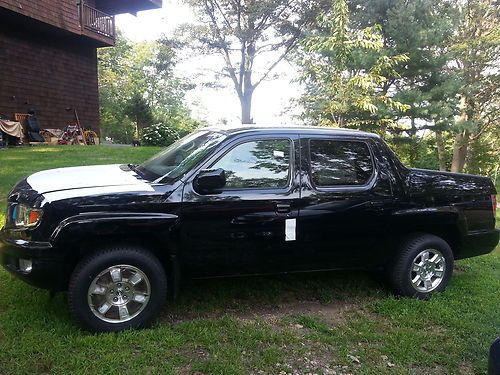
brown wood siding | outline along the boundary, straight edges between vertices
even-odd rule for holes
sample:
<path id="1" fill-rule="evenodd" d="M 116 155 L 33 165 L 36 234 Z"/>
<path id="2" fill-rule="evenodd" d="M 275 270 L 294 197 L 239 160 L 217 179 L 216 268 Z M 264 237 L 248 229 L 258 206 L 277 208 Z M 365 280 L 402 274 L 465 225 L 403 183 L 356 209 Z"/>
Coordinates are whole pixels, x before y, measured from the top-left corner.
<path id="1" fill-rule="evenodd" d="M 0 0 L 0 6 L 10 10 L 43 22 L 65 30 L 79 34 L 81 34 L 81 32 L 78 9 L 76 0 Z"/>
<path id="2" fill-rule="evenodd" d="M 11 33 L 4 31 L 0 31 L 0 112 L 12 118 L 15 112 L 25 113 L 29 108 L 35 108 L 42 128 L 63 128 L 69 121 L 73 120 L 73 113 L 64 110 L 69 107 L 77 109 L 83 127 L 99 130 L 99 120 L 97 72 L 97 59 L 95 47 L 78 38 L 65 39 L 49 38 L 43 35 L 24 34 L 20 32 Z"/>

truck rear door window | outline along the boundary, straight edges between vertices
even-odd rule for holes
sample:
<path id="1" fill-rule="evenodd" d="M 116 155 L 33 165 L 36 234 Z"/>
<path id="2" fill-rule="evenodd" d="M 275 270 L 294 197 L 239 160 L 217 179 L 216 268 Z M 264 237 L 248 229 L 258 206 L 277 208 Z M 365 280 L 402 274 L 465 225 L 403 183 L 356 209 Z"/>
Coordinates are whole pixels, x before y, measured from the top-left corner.
<path id="1" fill-rule="evenodd" d="M 310 150 L 311 176 L 316 187 L 349 186 L 364 185 L 368 183 L 373 173 L 373 165 L 370 151 L 367 144 L 363 142 L 353 141 L 344 141 L 324 139 L 311 139 L 309 145 Z"/>

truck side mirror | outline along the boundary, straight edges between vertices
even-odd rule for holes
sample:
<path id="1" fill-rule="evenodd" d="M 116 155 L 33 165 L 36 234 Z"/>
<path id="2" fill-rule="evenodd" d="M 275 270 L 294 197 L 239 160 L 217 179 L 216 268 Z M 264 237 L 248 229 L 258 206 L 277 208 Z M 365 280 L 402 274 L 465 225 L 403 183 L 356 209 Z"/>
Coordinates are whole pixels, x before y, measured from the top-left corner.
<path id="1" fill-rule="evenodd" d="M 201 170 L 195 178 L 193 182 L 193 186 L 196 191 L 201 194 L 220 193 L 220 189 L 222 189 L 226 184 L 226 178 L 224 169 L 218 168 L 219 169 L 207 170 Z"/>

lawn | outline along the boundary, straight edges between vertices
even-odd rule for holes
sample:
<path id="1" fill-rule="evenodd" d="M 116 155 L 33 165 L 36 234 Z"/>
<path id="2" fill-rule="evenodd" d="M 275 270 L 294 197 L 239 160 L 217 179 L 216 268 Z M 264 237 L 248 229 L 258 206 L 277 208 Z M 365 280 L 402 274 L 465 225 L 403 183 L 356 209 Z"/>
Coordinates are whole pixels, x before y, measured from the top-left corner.
<path id="1" fill-rule="evenodd" d="M 446 292 L 427 301 L 394 298 L 382 283 L 365 272 L 345 272 L 231 279 L 188 282 L 182 288 L 180 298 L 166 307 L 161 317 L 151 329 L 114 334 L 91 335 L 78 329 L 70 318 L 63 293 L 50 300 L 47 291 L 36 290 L 0 270 L 0 374 L 57 374 L 80 373 L 103 374 L 119 372 L 123 374 L 161 373 L 266 374 L 306 373 L 337 374 L 485 374 L 488 345 L 500 334 L 500 248 L 488 256 L 457 262 L 455 273 Z M 111 163 L 138 163 L 159 150 L 151 148 L 128 148 L 67 146 L 0 150 L 0 222 L 3 222 L 6 193 L 18 179 L 36 171 L 54 167 Z"/>

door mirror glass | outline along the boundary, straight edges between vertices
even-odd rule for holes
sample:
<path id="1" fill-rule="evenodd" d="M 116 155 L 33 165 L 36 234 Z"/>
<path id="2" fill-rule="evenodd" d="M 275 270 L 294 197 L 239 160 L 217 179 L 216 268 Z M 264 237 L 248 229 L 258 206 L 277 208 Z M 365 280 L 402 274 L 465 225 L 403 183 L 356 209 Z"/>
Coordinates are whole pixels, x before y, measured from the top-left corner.
<path id="1" fill-rule="evenodd" d="M 215 193 L 219 193 L 222 188 L 226 185 L 226 177 L 224 169 L 219 168 L 217 169 L 203 170 L 195 177 L 194 182 L 194 190 L 201 194 Z"/>

